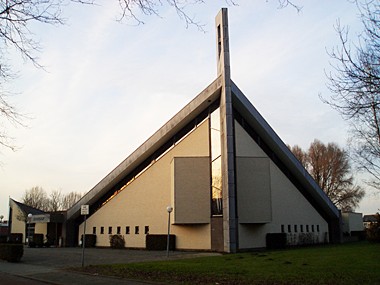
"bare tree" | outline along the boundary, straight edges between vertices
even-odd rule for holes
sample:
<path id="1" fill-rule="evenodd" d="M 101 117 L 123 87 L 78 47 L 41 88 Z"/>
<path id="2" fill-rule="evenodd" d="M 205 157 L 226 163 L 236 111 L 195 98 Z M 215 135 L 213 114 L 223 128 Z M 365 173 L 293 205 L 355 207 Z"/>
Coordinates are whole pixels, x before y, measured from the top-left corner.
<path id="1" fill-rule="evenodd" d="M 36 186 L 24 191 L 24 194 L 21 199 L 24 204 L 43 211 L 50 212 L 59 211 L 63 211 L 68 209 L 79 200 L 82 196 L 82 194 L 73 191 L 66 194 L 62 194 L 61 190 L 53 190 L 48 197 L 47 193 L 42 187 Z"/>
<path id="2" fill-rule="evenodd" d="M 311 144 L 307 152 L 302 150 L 299 146 L 294 146 L 290 148 L 295 155 L 320 187 L 337 207 L 344 211 L 351 211 L 355 209 L 365 194 L 364 190 L 359 186 L 355 185 L 347 153 L 336 144 L 332 143 L 324 144 L 318 140 L 314 140 Z"/>
<path id="3" fill-rule="evenodd" d="M 27 205 L 34 208 L 44 211 L 47 211 L 49 206 L 49 200 L 45 190 L 42 187 L 36 186 L 33 187 L 27 190 L 25 190 L 24 194 L 21 199 L 23 204 Z"/>
<path id="4" fill-rule="evenodd" d="M 357 163 L 358 169 L 370 174 L 370 179 L 366 182 L 379 190 L 380 184 L 380 72 L 380 1 L 366 0 L 363 2 L 355 1 L 359 11 L 363 28 L 363 32 L 358 37 L 357 44 L 352 44 L 348 38 L 349 35 L 348 28 L 340 25 L 339 21 L 336 29 L 341 43 L 340 47 L 334 48 L 330 54 L 333 71 L 327 75 L 329 81 L 328 86 L 332 94 L 330 99 L 321 98 L 322 100 L 334 108 L 350 123 L 349 140 L 349 145 L 353 160 Z"/>
<path id="5" fill-rule="evenodd" d="M 65 210 L 66 210 L 72 207 L 75 203 L 81 199 L 83 195 L 81 193 L 75 192 L 71 192 L 67 194 L 63 197 L 62 204 L 62 209 Z"/>
<path id="6" fill-rule="evenodd" d="M 48 201 L 49 201 L 48 210 L 48 211 L 53 212 L 63 210 L 63 205 L 64 197 L 60 190 L 53 190 L 50 194 Z"/>

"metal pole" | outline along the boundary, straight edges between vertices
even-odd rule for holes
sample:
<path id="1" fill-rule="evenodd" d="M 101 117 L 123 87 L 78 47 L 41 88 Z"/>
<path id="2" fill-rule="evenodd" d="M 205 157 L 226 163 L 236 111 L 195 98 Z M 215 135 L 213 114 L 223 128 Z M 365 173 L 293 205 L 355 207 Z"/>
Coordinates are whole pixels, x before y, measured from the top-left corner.
<path id="1" fill-rule="evenodd" d="M 167 243 L 167 257 L 169 257 L 169 253 L 170 239 L 170 216 L 171 212 L 169 210 L 168 212 L 168 228 Z"/>
<path id="2" fill-rule="evenodd" d="M 84 263 L 85 247 L 85 239 L 86 223 L 86 215 L 84 215 L 84 227 L 82 239 L 82 248 L 83 246 L 82 251 L 82 267 L 84 267 Z"/>

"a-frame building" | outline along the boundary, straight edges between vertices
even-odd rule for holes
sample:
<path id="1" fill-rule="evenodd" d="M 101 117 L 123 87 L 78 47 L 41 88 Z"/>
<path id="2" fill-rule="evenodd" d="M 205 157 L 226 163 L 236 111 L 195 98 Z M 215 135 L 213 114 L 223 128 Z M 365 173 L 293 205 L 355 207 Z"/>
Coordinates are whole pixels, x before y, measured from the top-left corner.
<path id="1" fill-rule="evenodd" d="M 335 242 L 341 241 L 340 213 L 269 125 L 230 78 L 230 62 L 227 9 L 223 8 L 216 18 L 218 77 L 197 96 L 103 179 L 67 212 L 66 235 L 66 245 L 75 245 L 83 232 L 83 218 L 80 214 L 81 205 L 89 205 L 90 213 L 87 219 L 86 234 L 96 234 L 98 246 L 109 246 L 109 236 L 113 234 L 123 234 L 127 247 L 144 248 L 146 234 L 165 234 L 167 230 L 167 206 L 173 206 L 171 233 L 176 235 L 176 249 L 206 250 L 229 252 L 265 247 L 267 234 L 286 233 L 288 244 Z"/>

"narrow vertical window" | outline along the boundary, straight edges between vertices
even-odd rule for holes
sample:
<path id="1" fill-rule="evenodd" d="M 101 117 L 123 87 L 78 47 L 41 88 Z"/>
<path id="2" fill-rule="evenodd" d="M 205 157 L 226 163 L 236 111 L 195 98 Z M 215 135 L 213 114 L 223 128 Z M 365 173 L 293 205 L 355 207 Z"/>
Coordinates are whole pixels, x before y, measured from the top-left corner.
<path id="1" fill-rule="evenodd" d="M 291 225 L 288 225 L 288 231 L 290 234 L 291 230 Z"/>
<path id="2" fill-rule="evenodd" d="M 306 225 L 306 232 L 309 232 L 309 225 Z"/>
<path id="3" fill-rule="evenodd" d="M 96 227 L 93 227 L 93 233 L 95 236 L 96 232 Z"/>
<path id="4" fill-rule="evenodd" d="M 303 225 L 300 225 L 300 230 L 302 234 L 304 230 L 303 229 Z"/>
<path id="5" fill-rule="evenodd" d="M 126 231 L 125 232 L 126 234 L 130 234 L 130 227 L 128 226 L 126 226 Z"/>
<path id="6" fill-rule="evenodd" d="M 100 230 L 100 234 L 104 234 L 104 227 L 102 226 Z"/>
<path id="7" fill-rule="evenodd" d="M 317 227 L 317 232 L 321 232 L 320 231 L 319 225 L 315 226 Z"/>
<path id="8" fill-rule="evenodd" d="M 117 228 L 117 234 L 120 235 L 121 233 L 121 228 L 119 225 Z"/>
<path id="9" fill-rule="evenodd" d="M 112 228 L 111 225 L 108 229 L 108 234 L 112 234 Z"/>
<path id="10" fill-rule="evenodd" d="M 139 234 L 139 226 L 135 226 L 135 234 Z"/>
<path id="11" fill-rule="evenodd" d="M 222 192 L 222 179 L 221 156 L 221 143 L 220 120 L 220 108 L 218 108 L 212 112 L 210 116 L 210 133 L 211 165 L 212 187 L 212 191 L 211 195 L 212 201 L 211 206 L 212 204 L 212 215 L 223 215 Z"/>
<path id="12" fill-rule="evenodd" d="M 281 233 L 284 233 L 285 231 L 284 225 L 281 225 Z"/>
<path id="13" fill-rule="evenodd" d="M 297 225 L 294 225 L 294 232 L 297 232 L 298 230 Z"/>
<path id="14" fill-rule="evenodd" d="M 312 232 L 314 232 L 314 225 L 311 225 Z"/>
<path id="15" fill-rule="evenodd" d="M 222 45 L 221 40 L 222 42 L 221 33 L 221 28 L 219 24 L 217 28 L 218 42 L 218 55 L 220 58 Z"/>
<path id="16" fill-rule="evenodd" d="M 149 234 L 149 226 L 145 226 L 145 231 L 144 229 L 145 234 Z"/>

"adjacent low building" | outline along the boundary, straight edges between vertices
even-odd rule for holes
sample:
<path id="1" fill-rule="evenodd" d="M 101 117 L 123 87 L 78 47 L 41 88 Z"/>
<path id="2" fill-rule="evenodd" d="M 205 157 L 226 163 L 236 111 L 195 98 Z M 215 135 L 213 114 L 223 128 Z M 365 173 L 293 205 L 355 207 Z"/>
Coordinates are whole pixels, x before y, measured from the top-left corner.
<path id="1" fill-rule="evenodd" d="M 24 244 L 36 234 L 42 234 L 45 240 L 50 242 L 50 244 L 58 246 L 61 241 L 61 244 L 63 235 L 62 231 L 65 220 L 64 216 L 65 212 L 60 212 L 48 213 L 16 201 L 10 198 L 9 201 L 9 234 L 21 234 Z"/>

